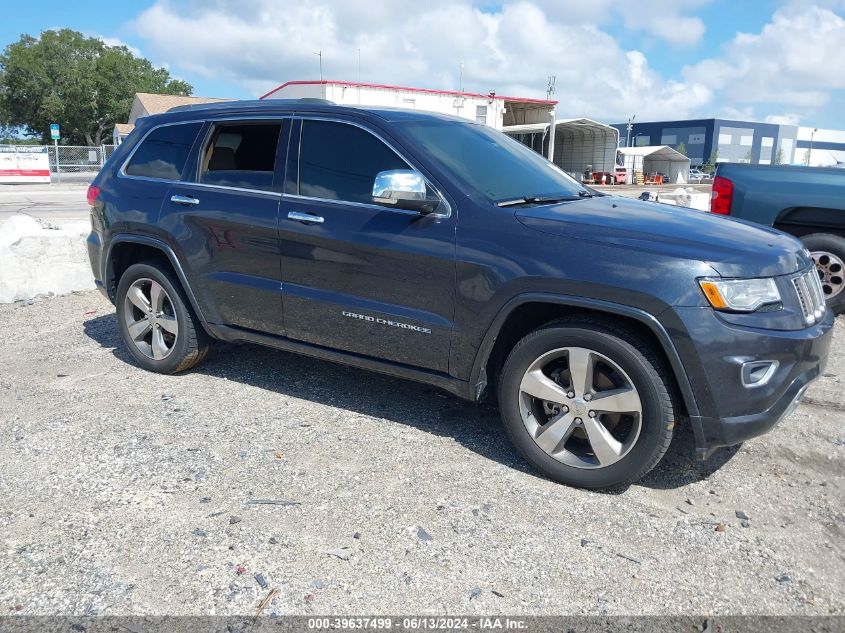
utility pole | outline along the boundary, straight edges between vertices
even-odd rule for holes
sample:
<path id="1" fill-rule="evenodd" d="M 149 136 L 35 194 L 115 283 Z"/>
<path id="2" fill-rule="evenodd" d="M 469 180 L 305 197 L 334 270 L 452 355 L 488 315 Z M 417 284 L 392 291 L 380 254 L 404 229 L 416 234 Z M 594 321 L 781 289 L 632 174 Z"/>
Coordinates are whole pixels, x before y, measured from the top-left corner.
<path id="1" fill-rule="evenodd" d="M 627 125 L 627 130 L 626 147 L 630 147 L 631 139 L 631 134 L 633 127 L 633 122 L 635 119 L 636 115 L 632 115 L 628 120 Z"/>
<path id="2" fill-rule="evenodd" d="M 547 100 L 551 100 L 552 95 L 554 95 L 555 91 L 556 76 L 551 74 L 548 78 L 547 91 Z"/>
<path id="3" fill-rule="evenodd" d="M 319 71 L 320 81 L 322 82 L 323 78 L 322 59 L 322 51 L 320 50 L 314 53 L 314 54 L 318 56 L 319 60 Z"/>

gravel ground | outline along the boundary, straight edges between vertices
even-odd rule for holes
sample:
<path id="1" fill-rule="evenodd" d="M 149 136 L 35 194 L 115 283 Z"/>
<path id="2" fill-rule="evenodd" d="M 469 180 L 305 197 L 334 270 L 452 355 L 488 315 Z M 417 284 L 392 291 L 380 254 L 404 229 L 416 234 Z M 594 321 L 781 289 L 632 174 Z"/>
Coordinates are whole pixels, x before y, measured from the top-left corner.
<path id="1" fill-rule="evenodd" d="M 0 590 L 0 614 L 252 614 L 272 589 L 279 590 L 264 613 L 291 614 L 479 613 L 544 614 L 845 614 L 845 520 L 843 496 L 845 323 L 840 322 L 828 371 L 794 415 L 768 435 L 699 463 L 692 459 L 691 432 L 681 428 L 663 464 L 640 483 L 613 495 L 579 491 L 537 477 L 509 446 L 492 407 L 466 404 L 431 388 L 258 347 L 221 345 L 213 358 L 190 373 L 174 377 L 145 373 L 130 362 L 120 344 L 112 307 L 96 292 L 0 306 Z"/>

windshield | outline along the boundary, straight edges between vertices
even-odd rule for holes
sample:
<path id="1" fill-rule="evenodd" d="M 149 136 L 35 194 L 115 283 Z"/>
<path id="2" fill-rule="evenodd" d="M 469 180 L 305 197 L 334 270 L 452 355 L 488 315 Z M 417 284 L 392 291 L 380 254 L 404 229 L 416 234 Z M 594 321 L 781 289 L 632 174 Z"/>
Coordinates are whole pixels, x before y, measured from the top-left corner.
<path id="1" fill-rule="evenodd" d="M 438 120 L 408 121 L 401 126 L 414 141 L 451 171 L 453 176 L 472 188 L 476 189 L 495 203 L 524 198 L 552 199 L 557 198 L 577 198 L 586 188 L 531 149 L 506 135 L 485 125 Z"/>

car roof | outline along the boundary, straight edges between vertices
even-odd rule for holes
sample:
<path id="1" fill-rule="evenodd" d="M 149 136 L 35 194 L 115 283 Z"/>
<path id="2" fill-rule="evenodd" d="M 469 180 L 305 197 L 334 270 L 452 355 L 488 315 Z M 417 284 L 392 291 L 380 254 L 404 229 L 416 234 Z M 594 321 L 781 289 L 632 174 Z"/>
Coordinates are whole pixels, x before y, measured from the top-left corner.
<path id="1" fill-rule="evenodd" d="M 461 122 L 471 124 L 476 122 L 454 116 L 430 112 L 380 106 L 340 105 L 323 99 L 305 98 L 303 99 L 274 99 L 229 101 L 178 106 L 169 110 L 165 113 L 148 117 L 152 119 L 174 121 L 226 117 L 237 115 L 251 116 L 299 113 L 372 115 L 389 122 L 413 120 L 437 120 Z"/>

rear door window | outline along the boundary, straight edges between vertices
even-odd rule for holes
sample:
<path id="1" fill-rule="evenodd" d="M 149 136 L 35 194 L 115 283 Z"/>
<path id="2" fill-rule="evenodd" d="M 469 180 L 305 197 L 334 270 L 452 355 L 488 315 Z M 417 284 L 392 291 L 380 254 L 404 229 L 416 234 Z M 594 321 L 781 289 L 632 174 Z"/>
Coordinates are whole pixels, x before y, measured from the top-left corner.
<path id="1" fill-rule="evenodd" d="M 165 125 L 155 129 L 146 136 L 132 156 L 124 171 L 127 175 L 141 177 L 170 180 L 179 180 L 188 158 L 192 146 L 202 125 L 199 121 L 183 124 Z"/>
<path id="2" fill-rule="evenodd" d="M 273 190 L 274 170 L 278 144 L 282 125 L 280 121 L 279 122 L 231 123 L 215 125 L 208 144 L 204 150 L 201 159 L 199 178 L 201 183 L 255 190 Z"/>
<path id="3" fill-rule="evenodd" d="M 408 164 L 383 142 L 372 134 L 359 127 L 339 122 L 316 120 L 304 120 L 302 125 L 299 166 L 299 195 L 324 199 L 372 204 L 372 193 L 375 176 L 381 171 L 401 169 L 409 169 Z"/>

